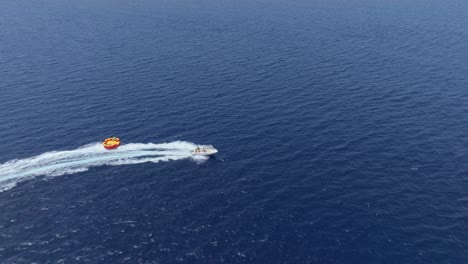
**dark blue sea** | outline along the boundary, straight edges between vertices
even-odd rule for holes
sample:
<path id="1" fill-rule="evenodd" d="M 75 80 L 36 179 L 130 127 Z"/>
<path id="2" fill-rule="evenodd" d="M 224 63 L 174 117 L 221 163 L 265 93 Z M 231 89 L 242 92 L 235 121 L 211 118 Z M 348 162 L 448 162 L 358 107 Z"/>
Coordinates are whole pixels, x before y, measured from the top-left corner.
<path id="1" fill-rule="evenodd" d="M 1 0 L 0 13 L 0 264 L 26 263 L 262 263 L 342 263 L 449 264 L 468 263 L 468 1 L 462 0 L 290 0 L 198 0 Z M 209 159 L 189 153 L 199 144 L 213 144 L 220 152 Z M 104 138 L 118 135 L 123 143 L 117 150 L 107 151 L 100 144 Z"/>

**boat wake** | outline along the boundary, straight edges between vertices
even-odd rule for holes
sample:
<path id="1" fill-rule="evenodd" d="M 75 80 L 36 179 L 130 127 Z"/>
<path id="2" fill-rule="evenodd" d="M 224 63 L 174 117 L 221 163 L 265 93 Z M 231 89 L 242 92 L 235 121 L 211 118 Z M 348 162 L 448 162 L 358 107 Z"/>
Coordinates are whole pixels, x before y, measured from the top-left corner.
<path id="1" fill-rule="evenodd" d="M 90 167 L 106 165 L 119 165 L 136 164 L 148 162 L 155 163 L 165 161 L 187 159 L 192 159 L 198 162 L 203 162 L 208 157 L 200 156 L 195 156 L 190 153 L 197 146 L 189 142 L 178 141 L 174 142 L 158 144 L 150 143 L 145 144 L 141 143 L 137 143 L 123 144 L 117 149 L 111 151 L 104 149 L 100 143 L 91 144 L 74 150 L 47 152 L 37 156 L 29 158 L 9 161 L 0 165 L 0 192 L 13 188 L 19 182 L 30 179 L 37 176 L 57 176 L 87 171 Z"/>

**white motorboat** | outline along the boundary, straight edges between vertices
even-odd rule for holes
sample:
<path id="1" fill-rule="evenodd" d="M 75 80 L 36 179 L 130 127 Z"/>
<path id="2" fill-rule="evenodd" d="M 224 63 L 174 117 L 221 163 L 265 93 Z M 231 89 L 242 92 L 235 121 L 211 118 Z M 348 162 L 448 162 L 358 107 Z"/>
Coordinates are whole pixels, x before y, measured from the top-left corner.
<path id="1" fill-rule="evenodd" d="M 219 151 L 216 149 L 211 145 L 198 145 L 195 149 L 190 152 L 194 155 L 199 155 L 208 156 L 216 154 Z"/>

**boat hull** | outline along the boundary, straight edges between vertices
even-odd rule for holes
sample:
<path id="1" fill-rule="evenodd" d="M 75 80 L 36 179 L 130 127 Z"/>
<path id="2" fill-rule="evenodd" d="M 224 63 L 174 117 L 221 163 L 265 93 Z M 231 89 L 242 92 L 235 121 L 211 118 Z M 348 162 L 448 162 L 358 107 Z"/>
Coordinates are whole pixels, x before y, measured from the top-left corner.
<path id="1" fill-rule="evenodd" d="M 206 156 L 210 156 L 215 154 L 219 151 L 212 146 L 210 145 L 199 145 L 201 146 L 197 146 L 197 148 L 191 151 L 192 156 L 193 155 Z"/>
<path id="2" fill-rule="evenodd" d="M 116 145 L 110 146 L 104 146 L 104 148 L 110 150 L 118 148 L 120 144 Z"/>

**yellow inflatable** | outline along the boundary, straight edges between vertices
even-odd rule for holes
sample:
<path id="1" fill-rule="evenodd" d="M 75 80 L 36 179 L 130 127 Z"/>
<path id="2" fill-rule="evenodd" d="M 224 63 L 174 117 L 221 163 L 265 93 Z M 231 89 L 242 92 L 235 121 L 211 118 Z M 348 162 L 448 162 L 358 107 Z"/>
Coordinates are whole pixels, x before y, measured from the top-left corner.
<path id="1" fill-rule="evenodd" d="M 106 138 L 103 142 L 103 147 L 110 150 L 111 149 L 116 149 L 120 144 L 120 139 L 116 137 L 111 137 L 113 138 Z"/>

